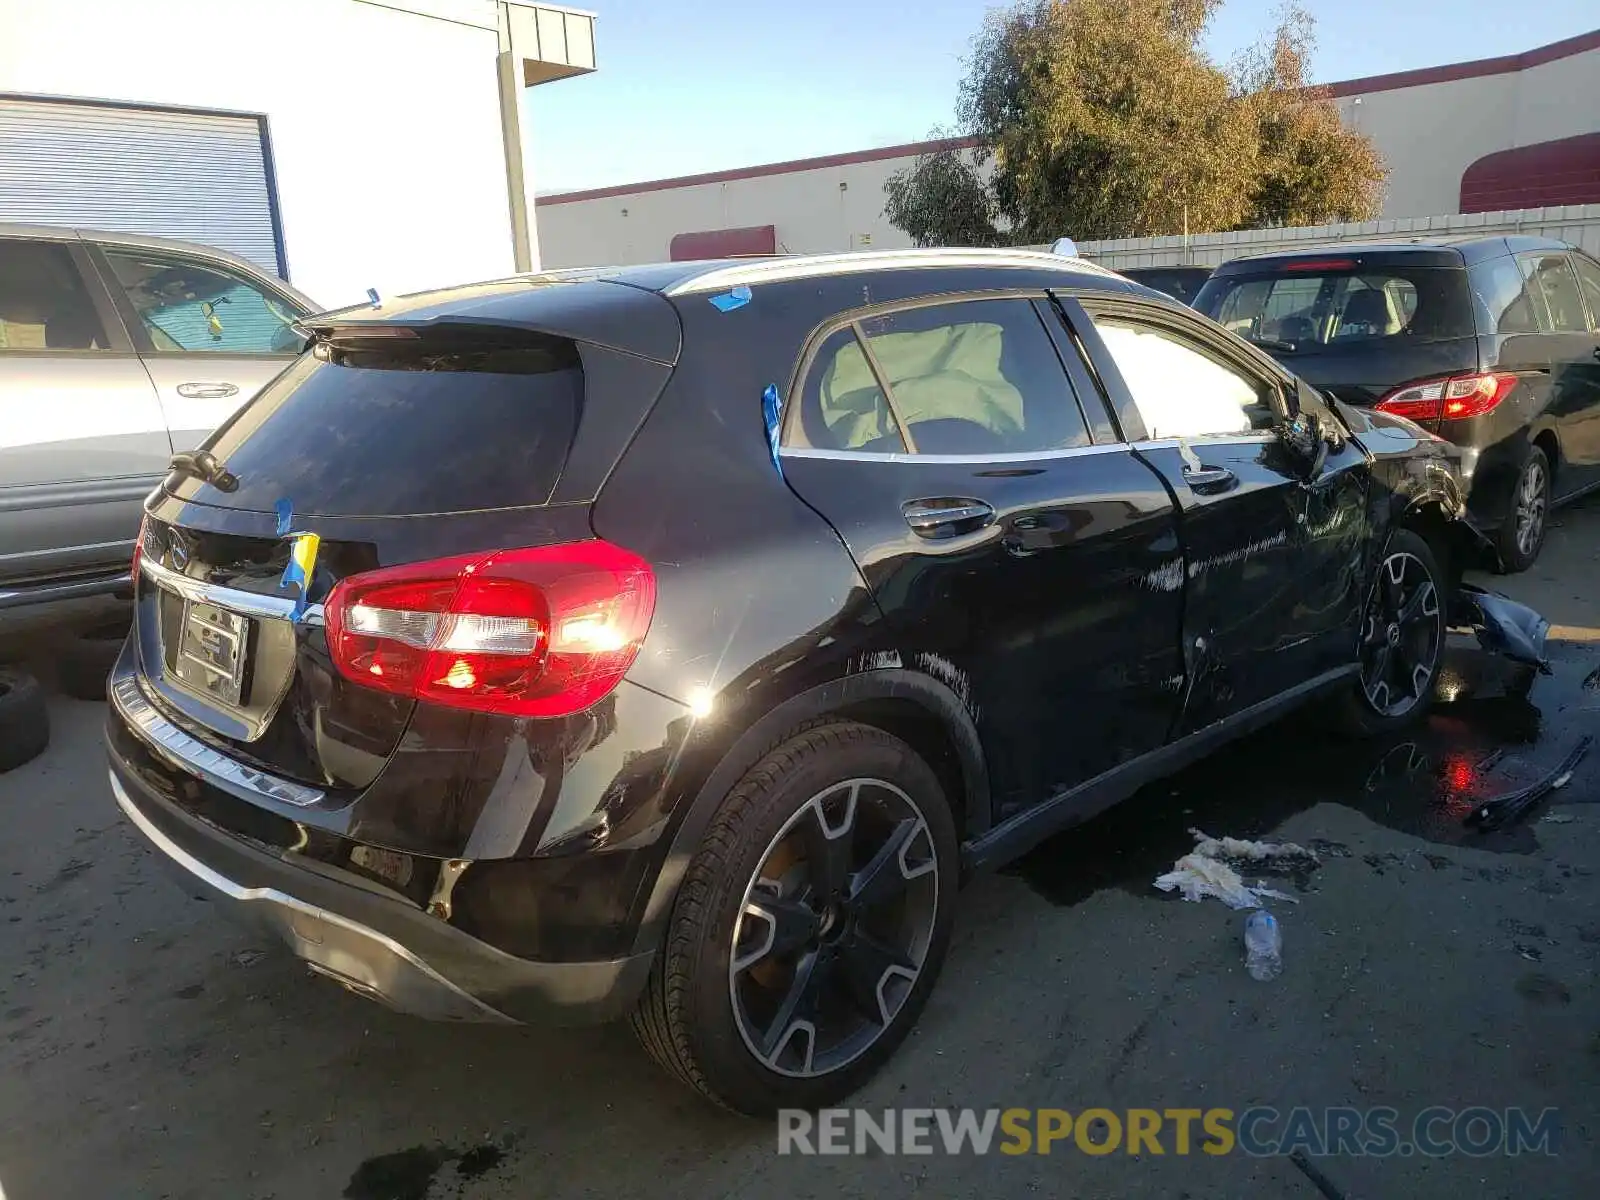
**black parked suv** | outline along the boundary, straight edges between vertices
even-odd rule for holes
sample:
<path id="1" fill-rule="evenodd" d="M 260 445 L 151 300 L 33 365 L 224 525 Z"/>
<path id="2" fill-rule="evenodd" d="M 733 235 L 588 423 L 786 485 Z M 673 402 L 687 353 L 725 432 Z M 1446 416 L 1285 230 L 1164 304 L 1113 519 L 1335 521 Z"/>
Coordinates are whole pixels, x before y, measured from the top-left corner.
<path id="1" fill-rule="evenodd" d="M 1170 300 L 1073 259 L 1022 251 L 903 252 L 660 266 L 489 282 L 310 319 L 313 346 L 150 497 L 137 561 L 137 624 L 110 682 L 110 781 L 120 808 L 192 886 L 265 923 L 317 971 L 393 1007 L 439 1019 L 509 1022 L 628 1016 L 654 1056 L 705 1095 L 747 1113 L 837 1100 L 884 1062 L 923 1006 L 945 955 L 963 873 L 997 864 L 1297 704 L 1326 695 L 1361 729 L 1398 727 L 1423 712 L 1439 664 L 1461 498 L 1450 445 L 1388 415 L 1328 406 L 1268 357 Z"/>
<path id="2" fill-rule="evenodd" d="M 1543 542 L 1549 508 L 1600 485 L 1600 262 L 1562 242 L 1528 236 L 1337 245 L 1235 260 L 1218 268 L 1196 301 L 1197 309 L 1273 354 L 1303 379 L 1350 403 L 1402 414 L 1461 447 L 1470 508 L 1481 526 L 1493 531 L 1505 569 L 1523 571 L 1535 560 Z"/>
<path id="3" fill-rule="evenodd" d="M 1138 283 L 1169 296 L 1186 305 L 1193 306 L 1202 287 L 1212 274 L 1212 267 L 1176 265 L 1172 266 L 1127 268 L 1119 270 L 1120 274 Z"/>

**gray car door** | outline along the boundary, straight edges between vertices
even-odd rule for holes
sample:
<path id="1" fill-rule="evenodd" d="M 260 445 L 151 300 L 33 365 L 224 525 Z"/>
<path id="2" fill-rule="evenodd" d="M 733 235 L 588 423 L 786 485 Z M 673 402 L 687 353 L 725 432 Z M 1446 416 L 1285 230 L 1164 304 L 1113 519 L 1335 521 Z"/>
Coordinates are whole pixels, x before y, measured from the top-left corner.
<path id="1" fill-rule="evenodd" d="M 235 264 L 204 256 L 118 244 L 100 244 L 105 273 L 154 385 L 170 431 L 173 452 L 191 450 L 295 358 L 305 340 L 291 325 L 308 311 L 303 303 Z"/>
<path id="2" fill-rule="evenodd" d="M 138 529 L 142 499 L 163 475 L 171 452 L 164 417 L 153 388 L 81 242 L 69 230 L 0 236 L 0 600 L 26 600 L 34 585 L 126 567 Z"/>

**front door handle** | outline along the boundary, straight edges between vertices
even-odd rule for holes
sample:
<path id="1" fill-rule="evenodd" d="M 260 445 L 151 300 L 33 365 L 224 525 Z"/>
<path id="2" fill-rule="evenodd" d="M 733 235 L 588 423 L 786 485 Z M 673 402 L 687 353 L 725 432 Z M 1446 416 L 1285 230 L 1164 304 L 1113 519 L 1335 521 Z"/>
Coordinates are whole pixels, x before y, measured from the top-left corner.
<path id="1" fill-rule="evenodd" d="M 1238 484 L 1238 477 L 1228 468 L 1201 466 L 1197 467 L 1185 467 L 1182 478 L 1194 493 L 1207 495 L 1220 493 L 1231 489 Z"/>
<path id="2" fill-rule="evenodd" d="M 996 516 L 994 508 L 986 502 L 971 498 L 937 498 L 906 502 L 902 507 L 903 517 L 910 528 L 920 536 L 936 539 L 974 531 L 993 522 Z"/>
<path id="3" fill-rule="evenodd" d="M 196 399 L 220 399 L 235 396 L 240 391 L 237 385 L 225 382 L 214 383 L 200 382 L 186 382 L 178 385 L 175 390 L 182 397 Z"/>

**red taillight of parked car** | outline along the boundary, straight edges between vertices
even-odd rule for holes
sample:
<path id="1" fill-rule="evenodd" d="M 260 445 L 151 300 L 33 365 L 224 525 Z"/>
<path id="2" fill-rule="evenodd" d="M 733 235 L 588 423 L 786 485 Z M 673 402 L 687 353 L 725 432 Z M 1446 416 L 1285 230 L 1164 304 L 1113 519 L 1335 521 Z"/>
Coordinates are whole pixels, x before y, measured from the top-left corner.
<path id="1" fill-rule="evenodd" d="M 1454 376 L 1416 382 L 1390 392 L 1378 402 L 1376 409 L 1415 420 L 1461 419 L 1483 415 L 1493 410 L 1515 386 L 1518 377 L 1512 373 L 1491 372 Z"/>
<path id="2" fill-rule="evenodd" d="M 611 692 L 634 662 L 654 612 L 654 572 L 641 557 L 609 543 L 597 540 L 448 558 L 377 570 L 340 580 L 325 603 L 326 636 L 332 661 L 343 676 L 363 686 L 442 705 L 516 716 L 555 717 L 581 711 Z"/>

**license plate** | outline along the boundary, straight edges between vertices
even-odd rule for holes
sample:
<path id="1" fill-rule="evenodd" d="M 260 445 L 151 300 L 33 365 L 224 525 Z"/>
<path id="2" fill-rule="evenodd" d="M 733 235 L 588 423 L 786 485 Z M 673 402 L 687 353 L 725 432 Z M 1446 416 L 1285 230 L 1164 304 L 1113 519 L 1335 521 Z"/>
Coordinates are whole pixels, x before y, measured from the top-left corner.
<path id="1" fill-rule="evenodd" d="M 174 674 L 191 689 L 202 695 L 233 707 L 240 707 L 246 659 L 249 623 L 244 616 L 198 601 L 188 600 L 185 604 Z"/>

